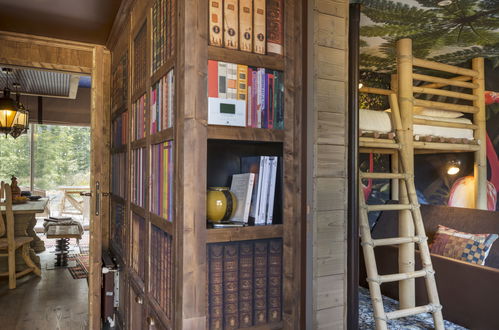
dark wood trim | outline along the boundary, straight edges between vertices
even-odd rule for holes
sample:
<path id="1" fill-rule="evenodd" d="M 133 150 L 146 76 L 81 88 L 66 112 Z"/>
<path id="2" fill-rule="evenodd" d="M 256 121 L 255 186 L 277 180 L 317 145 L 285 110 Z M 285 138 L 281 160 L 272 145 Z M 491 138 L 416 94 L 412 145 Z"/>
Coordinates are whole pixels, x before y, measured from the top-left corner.
<path id="1" fill-rule="evenodd" d="M 136 140 L 131 142 L 131 149 L 133 150 L 146 147 L 147 143 L 147 138 L 142 138 L 138 140 Z"/>
<path id="2" fill-rule="evenodd" d="M 168 128 L 164 130 L 150 135 L 150 144 L 157 144 L 172 140 L 174 137 L 174 129 L 172 128 Z"/>
<path id="3" fill-rule="evenodd" d="M 348 89 L 349 94 L 348 101 L 348 186 L 348 196 L 347 217 L 348 221 L 347 230 L 347 304 L 347 328 L 355 330 L 359 328 L 359 303 L 358 296 L 359 274 L 359 238 L 358 205 L 359 182 L 358 173 L 358 151 L 359 147 L 358 126 L 358 110 L 359 106 L 358 101 L 359 94 L 358 90 L 359 74 L 359 47 L 360 15 L 361 7 L 360 3 L 352 3 L 349 7 L 349 66 Z"/>
<path id="4" fill-rule="evenodd" d="M 173 236 L 174 232 L 173 223 L 169 221 L 168 221 L 161 217 L 153 213 L 149 212 L 150 214 L 150 223 L 167 233 L 171 236 Z"/>
<path id="5" fill-rule="evenodd" d="M 154 72 L 151 77 L 150 82 L 152 86 L 156 83 L 171 70 L 174 69 L 175 65 L 175 59 L 174 57 L 169 59 Z"/>

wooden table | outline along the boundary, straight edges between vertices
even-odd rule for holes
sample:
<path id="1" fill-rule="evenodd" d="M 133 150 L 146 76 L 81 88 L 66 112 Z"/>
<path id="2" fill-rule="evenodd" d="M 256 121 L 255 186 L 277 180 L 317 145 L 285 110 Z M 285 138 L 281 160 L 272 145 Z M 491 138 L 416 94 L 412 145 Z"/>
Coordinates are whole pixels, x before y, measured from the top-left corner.
<path id="1" fill-rule="evenodd" d="M 42 213 L 44 210 L 48 202 L 48 198 L 42 198 L 37 201 L 29 201 L 23 204 L 13 204 L 14 224 L 14 228 L 15 236 L 26 236 L 33 237 L 33 240 L 30 244 L 30 257 L 37 266 L 40 267 L 40 260 L 36 253 L 43 252 L 45 249 L 44 243 L 36 234 L 34 230 L 36 223 L 36 213 Z M 16 252 L 16 272 L 27 268 L 22 258 L 19 249 Z M 6 258 L 1 258 L 3 259 L 1 268 L 6 268 L 7 262 Z M 0 211 L 4 212 L 4 208 L 0 208 Z"/>
<path id="2" fill-rule="evenodd" d="M 74 195 L 78 196 L 83 192 L 90 192 L 90 186 L 61 186 L 57 189 L 63 192 L 63 197 L 62 195 L 60 206 L 60 210 L 61 214 L 63 213 L 67 213 L 65 205 L 67 200 L 79 213 L 79 214 L 83 214 L 83 206 L 82 202 L 75 199 Z"/>

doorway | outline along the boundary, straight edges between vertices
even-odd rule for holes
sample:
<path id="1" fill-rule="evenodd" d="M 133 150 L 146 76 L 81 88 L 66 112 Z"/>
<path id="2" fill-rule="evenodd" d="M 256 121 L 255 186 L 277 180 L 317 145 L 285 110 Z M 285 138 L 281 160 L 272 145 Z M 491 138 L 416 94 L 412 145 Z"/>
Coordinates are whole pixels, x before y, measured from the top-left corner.
<path id="1" fill-rule="evenodd" d="M 109 53 L 104 46 L 47 38 L 0 32 L 0 66 L 19 67 L 37 70 L 45 70 L 62 73 L 68 73 L 92 77 L 91 89 L 89 87 L 90 101 L 90 138 L 92 146 L 90 153 L 90 173 L 89 186 L 92 197 L 90 199 L 89 244 L 88 281 L 84 281 L 87 286 L 88 298 L 85 297 L 87 314 L 87 323 L 89 329 L 100 329 L 101 266 L 102 248 L 107 247 L 108 233 L 109 207 L 105 192 L 108 192 L 109 152 L 109 120 L 106 116 L 109 103 L 109 86 L 105 81 L 105 77 L 109 77 Z M 54 313 L 61 315 L 61 309 L 55 309 Z"/>

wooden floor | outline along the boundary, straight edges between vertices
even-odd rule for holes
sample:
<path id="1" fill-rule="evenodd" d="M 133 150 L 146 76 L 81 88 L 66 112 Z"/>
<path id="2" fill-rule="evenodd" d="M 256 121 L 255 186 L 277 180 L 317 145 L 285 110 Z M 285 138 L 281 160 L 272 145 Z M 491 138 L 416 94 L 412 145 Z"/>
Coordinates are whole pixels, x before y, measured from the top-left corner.
<path id="1" fill-rule="evenodd" d="M 88 285 L 85 279 L 74 280 L 67 269 L 47 270 L 46 263 L 53 263 L 54 256 L 46 251 L 39 254 L 42 265 L 42 279 L 30 274 L 18 280 L 16 289 L 9 290 L 6 278 L 0 278 L 0 329 L 5 330 L 23 329 L 30 330 L 72 330 L 87 329 L 87 317 Z"/>

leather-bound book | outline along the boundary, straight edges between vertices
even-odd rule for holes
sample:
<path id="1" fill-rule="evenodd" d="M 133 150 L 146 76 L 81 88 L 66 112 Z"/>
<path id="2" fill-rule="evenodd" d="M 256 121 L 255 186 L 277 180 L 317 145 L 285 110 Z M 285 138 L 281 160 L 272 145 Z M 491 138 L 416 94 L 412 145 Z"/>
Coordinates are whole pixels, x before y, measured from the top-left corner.
<path id="1" fill-rule="evenodd" d="M 269 266 L 268 270 L 269 274 L 268 295 L 268 319 L 269 323 L 277 322 L 281 320 L 282 316 L 282 243 L 282 239 L 274 239 L 269 242 Z"/>
<path id="2" fill-rule="evenodd" d="M 253 0 L 240 0 L 239 5 L 239 36 L 240 48 L 242 51 L 253 52 Z"/>
<path id="3" fill-rule="evenodd" d="M 210 45 L 221 47 L 223 47 L 223 0 L 209 0 L 209 15 L 210 33 L 209 31 L 210 39 Z"/>
<path id="4" fill-rule="evenodd" d="M 224 246 L 221 244 L 210 244 L 209 247 L 209 310 L 209 328 L 212 330 L 222 330 L 223 328 L 224 305 L 223 304 L 223 272 Z"/>
<path id="5" fill-rule="evenodd" d="M 238 38 L 239 40 L 238 23 L 238 0 L 224 0 L 224 9 L 223 18 L 224 34 L 224 44 L 226 48 L 235 49 L 239 48 Z"/>
<path id="6" fill-rule="evenodd" d="M 283 53 L 283 12 L 284 0 L 267 0 L 266 4 L 267 18 L 266 22 L 267 36 L 267 52 L 282 55 Z"/>
<path id="7" fill-rule="evenodd" d="M 254 251 L 255 256 L 254 263 L 254 325 L 261 325 L 267 323 L 267 282 L 268 270 L 267 272 L 268 264 L 268 241 L 256 241 Z"/>
<path id="8" fill-rule="evenodd" d="M 239 312 L 238 306 L 239 276 L 238 270 L 239 270 L 238 264 L 239 260 L 239 248 L 238 244 L 226 244 L 224 247 L 224 265 L 223 274 L 224 284 L 223 282 L 224 290 L 224 330 L 230 330 L 239 328 L 239 320 L 238 316 Z"/>
<path id="9" fill-rule="evenodd" d="M 239 320 L 240 327 L 250 327 L 253 323 L 253 270 L 254 248 L 253 243 L 249 242 L 241 242 L 239 249 Z"/>

